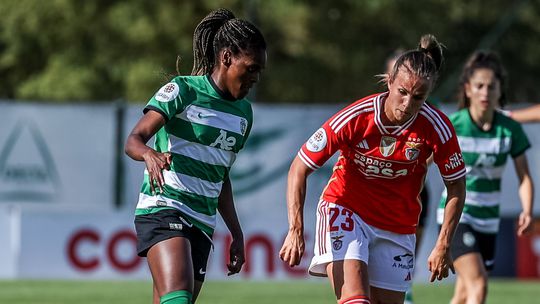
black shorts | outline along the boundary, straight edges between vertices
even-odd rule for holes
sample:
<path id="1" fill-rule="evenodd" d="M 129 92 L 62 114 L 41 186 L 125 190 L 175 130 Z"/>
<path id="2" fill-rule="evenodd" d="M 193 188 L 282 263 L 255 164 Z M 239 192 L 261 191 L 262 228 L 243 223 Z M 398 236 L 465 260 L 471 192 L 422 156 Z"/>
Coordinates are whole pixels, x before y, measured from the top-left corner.
<path id="1" fill-rule="evenodd" d="M 481 233 L 473 229 L 470 225 L 459 223 L 458 225 L 452 242 L 451 253 L 454 260 L 463 255 L 470 253 L 480 253 L 487 271 L 492 270 L 494 266 L 495 251 L 496 245 L 496 234 Z"/>
<path id="2" fill-rule="evenodd" d="M 137 235 L 137 251 L 139 256 L 146 257 L 148 251 L 151 247 L 159 242 L 175 237 L 183 237 L 189 239 L 191 246 L 191 256 L 193 264 L 194 276 L 195 280 L 200 281 L 204 281 L 209 254 L 212 244 L 208 236 L 190 223 L 185 215 L 176 209 L 166 209 L 155 213 L 135 216 L 135 227 Z"/>

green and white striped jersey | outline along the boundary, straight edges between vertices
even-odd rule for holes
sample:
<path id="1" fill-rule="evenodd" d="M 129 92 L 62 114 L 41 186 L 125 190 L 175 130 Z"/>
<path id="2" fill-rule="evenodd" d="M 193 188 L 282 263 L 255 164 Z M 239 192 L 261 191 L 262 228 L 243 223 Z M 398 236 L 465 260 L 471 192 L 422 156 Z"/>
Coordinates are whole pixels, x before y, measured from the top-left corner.
<path id="1" fill-rule="evenodd" d="M 251 130 L 253 118 L 251 105 L 246 99 L 232 100 L 224 95 L 214 83 L 210 76 L 178 76 L 162 87 L 147 104 L 144 111 L 154 110 L 163 115 L 167 122 L 156 134 L 154 147 L 157 152 L 169 152 L 173 155 L 171 169 L 163 171 L 165 182 L 163 193 L 151 194 L 148 173 L 146 169 L 135 215 L 153 213 L 165 208 L 175 208 L 187 216 L 194 225 L 211 236 L 216 226 L 216 210 L 223 183 L 227 177 L 238 152 L 242 149 Z"/>
<path id="2" fill-rule="evenodd" d="M 470 224 L 473 229 L 485 233 L 497 233 L 499 228 L 499 217 L 501 186 L 501 180 L 508 155 L 514 158 L 523 154 L 531 146 L 520 124 L 500 112 L 496 111 L 494 115 L 493 125 L 489 131 L 483 131 L 475 124 L 470 115 L 468 109 L 463 109 L 449 116 L 455 128 L 466 166 L 467 173 L 466 178 L 466 198 L 463 213 L 459 222 Z M 445 190 L 442 196 L 437 213 L 437 222 L 442 224 L 447 194 Z"/>

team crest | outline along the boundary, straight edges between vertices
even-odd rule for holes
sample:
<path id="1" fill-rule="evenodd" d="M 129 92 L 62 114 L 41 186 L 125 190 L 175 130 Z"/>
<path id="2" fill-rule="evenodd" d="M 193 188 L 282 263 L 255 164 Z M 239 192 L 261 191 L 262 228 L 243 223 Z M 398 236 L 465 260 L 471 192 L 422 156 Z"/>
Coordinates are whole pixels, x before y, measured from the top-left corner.
<path id="1" fill-rule="evenodd" d="M 246 130 L 247 126 L 247 123 L 245 119 L 241 119 L 240 122 L 240 130 L 242 135 L 245 135 Z"/>
<path id="2" fill-rule="evenodd" d="M 345 237 L 342 235 L 338 236 L 332 236 L 333 243 L 332 243 L 334 251 L 335 249 L 336 251 L 341 249 L 343 244 L 343 241 L 341 241 L 341 238 Z"/>
<path id="3" fill-rule="evenodd" d="M 407 159 L 412 161 L 413 160 L 417 159 L 420 153 L 419 145 L 420 147 L 422 144 L 423 143 L 411 142 L 406 142 L 406 146 L 409 147 L 405 149 L 405 156 Z"/>
<path id="4" fill-rule="evenodd" d="M 387 157 L 393 154 L 395 150 L 396 143 L 397 139 L 392 137 L 386 136 L 382 136 L 381 139 L 379 149 L 380 153 L 385 157 Z"/>

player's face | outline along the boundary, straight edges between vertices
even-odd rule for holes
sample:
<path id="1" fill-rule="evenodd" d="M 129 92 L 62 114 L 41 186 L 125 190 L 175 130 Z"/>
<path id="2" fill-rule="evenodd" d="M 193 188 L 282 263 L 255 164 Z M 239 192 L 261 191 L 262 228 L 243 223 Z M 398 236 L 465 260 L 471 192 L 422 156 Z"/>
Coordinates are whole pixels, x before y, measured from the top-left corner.
<path id="1" fill-rule="evenodd" d="M 392 123 L 399 124 L 403 123 L 419 112 L 420 108 L 427 98 L 432 86 L 432 81 L 428 79 L 419 77 L 416 75 L 400 67 L 394 80 L 388 83 L 389 94 L 384 107 L 386 116 Z"/>
<path id="2" fill-rule="evenodd" d="M 227 74 L 225 82 L 226 89 L 234 98 L 239 99 L 244 98 L 249 92 L 253 85 L 259 81 L 260 75 L 265 67 L 266 63 L 266 50 L 254 50 L 249 52 L 241 52 L 237 55 L 231 57 L 231 63 L 227 70 Z"/>
<path id="3" fill-rule="evenodd" d="M 485 68 L 480 68 L 475 70 L 467 83 L 465 83 L 465 93 L 470 102 L 470 106 L 480 111 L 494 110 L 499 105 L 499 101 L 501 97 L 501 91 L 500 82 L 493 71 L 493 70 Z"/>

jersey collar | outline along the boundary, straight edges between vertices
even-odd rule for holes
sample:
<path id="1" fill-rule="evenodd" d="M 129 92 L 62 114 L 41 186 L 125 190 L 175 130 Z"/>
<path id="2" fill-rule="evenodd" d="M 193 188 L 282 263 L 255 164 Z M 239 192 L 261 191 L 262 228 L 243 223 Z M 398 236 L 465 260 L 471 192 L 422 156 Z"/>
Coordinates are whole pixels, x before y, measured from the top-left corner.
<path id="1" fill-rule="evenodd" d="M 217 85 L 212 78 L 210 74 L 207 74 L 206 77 L 208 81 L 212 87 L 216 92 L 219 96 L 221 98 L 230 101 L 235 101 L 238 100 L 234 98 L 230 93 L 222 91 Z"/>
<path id="2" fill-rule="evenodd" d="M 384 103 L 388 95 L 388 91 L 377 96 L 374 102 L 375 113 L 374 117 L 375 123 L 381 134 L 385 134 L 397 136 L 404 130 L 408 128 L 415 120 L 418 115 L 418 113 L 414 115 L 407 121 L 403 124 L 398 126 L 387 126 L 383 124 L 381 116 L 383 115 L 384 107 Z"/>

